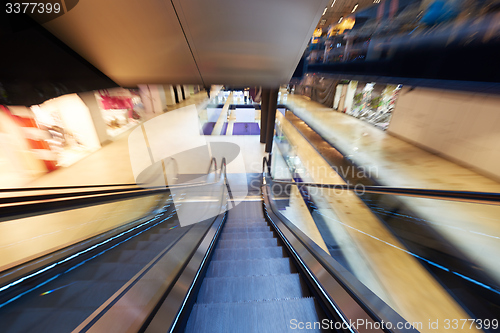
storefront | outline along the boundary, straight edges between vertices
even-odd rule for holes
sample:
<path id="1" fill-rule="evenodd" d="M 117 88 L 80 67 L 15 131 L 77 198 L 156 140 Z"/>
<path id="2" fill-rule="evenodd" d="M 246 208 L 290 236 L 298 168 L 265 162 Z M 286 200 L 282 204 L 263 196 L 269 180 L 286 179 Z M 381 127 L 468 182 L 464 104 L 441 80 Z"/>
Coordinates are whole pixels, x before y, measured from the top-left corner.
<path id="1" fill-rule="evenodd" d="M 47 143 L 44 139 L 49 137 L 48 133 L 38 128 L 33 114 L 29 108 L 22 106 L 7 107 L 0 105 L 0 181 L 3 187 L 18 187 L 43 174 L 56 168 L 55 155 L 51 152 Z"/>
<path id="2" fill-rule="evenodd" d="M 34 115 L 34 118 L 39 128 L 47 133 L 45 140 L 48 144 L 50 151 L 56 154 L 57 166 L 68 166 L 88 155 L 101 147 L 88 107 L 86 105 L 77 94 L 68 94 L 47 101 L 42 104 L 33 106 L 30 108 Z"/>
<path id="3" fill-rule="evenodd" d="M 113 89 L 95 91 L 95 96 L 102 114 L 104 120 L 107 126 L 107 133 L 112 138 L 124 132 L 138 124 L 144 116 L 144 107 L 138 91 L 121 88 L 117 88 Z"/>
<path id="4" fill-rule="evenodd" d="M 337 85 L 333 106 L 340 111 L 368 122 L 384 130 L 388 128 L 398 95 L 403 85 L 392 85 L 378 84 L 374 82 L 366 82 L 350 81 L 349 83 Z"/>

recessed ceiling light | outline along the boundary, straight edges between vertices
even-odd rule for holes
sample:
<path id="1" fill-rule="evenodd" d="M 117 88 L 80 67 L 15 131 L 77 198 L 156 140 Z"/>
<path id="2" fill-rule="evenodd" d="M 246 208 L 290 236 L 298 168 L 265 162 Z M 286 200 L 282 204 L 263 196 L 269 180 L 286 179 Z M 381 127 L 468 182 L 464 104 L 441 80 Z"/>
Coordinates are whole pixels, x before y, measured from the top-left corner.
<path id="1" fill-rule="evenodd" d="M 343 17 L 340 17 L 339 21 L 337 22 L 340 23 L 341 23 L 343 19 Z"/>
<path id="2" fill-rule="evenodd" d="M 356 4 L 353 9 L 351 13 L 354 13 L 358 7 L 358 4 Z"/>

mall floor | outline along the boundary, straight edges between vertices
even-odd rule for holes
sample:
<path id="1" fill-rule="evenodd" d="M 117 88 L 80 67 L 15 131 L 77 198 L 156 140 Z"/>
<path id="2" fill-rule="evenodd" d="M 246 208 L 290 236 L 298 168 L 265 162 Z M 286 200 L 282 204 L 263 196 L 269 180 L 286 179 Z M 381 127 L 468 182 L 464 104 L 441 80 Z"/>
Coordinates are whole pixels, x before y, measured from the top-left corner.
<path id="1" fill-rule="evenodd" d="M 100 149 L 72 165 L 43 175 L 26 183 L 25 187 L 59 186 L 82 185 L 107 184 L 135 183 L 130 162 L 128 146 L 128 135 L 135 127 L 128 131 L 114 138 Z M 175 105 L 169 106 L 167 112 L 194 104 L 199 108 L 205 107 L 208 102 L 207 93 L 202 91 Z"/>

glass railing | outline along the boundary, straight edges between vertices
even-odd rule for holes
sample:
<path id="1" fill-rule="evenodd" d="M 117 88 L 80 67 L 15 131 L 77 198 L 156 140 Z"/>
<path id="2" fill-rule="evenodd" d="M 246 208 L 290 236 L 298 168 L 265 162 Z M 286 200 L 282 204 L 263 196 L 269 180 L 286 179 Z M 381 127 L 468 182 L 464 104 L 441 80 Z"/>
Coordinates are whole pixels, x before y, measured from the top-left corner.
<path id="1" fill-rule="evenodd" d="M 194 182 L 172 185 L 168 188 L 145 188 L 135 187 L 128 191 L 116 188 L 110 193 L 98 194 L 99 200 L 86 207 L 73 209 L 64 206 L 57 212 L 42 211 L 37 215 L 19 218 L 13 215 L 11 220 L 0 222 L 1 239 L 0 252 L 3 268 L 0 274 L 0 318 L 5 332 L 24 331 L 25 323 L 11 319 L 12 313 L 35 320 L 38 326 L 47 331 L 56 332 L 79 330 L 84 326 L 109 327 L 118 325 L 115 318 L 123 316 L 123 307 L 131 309 L 127 316 L 127 330 L 140 332 L 148 318 L 176 282 L 179 275 L 195 255 L 199 245 L 213 228 L 220 228 L 231 195 L 228 191 L 225 158 L 219 167 L 212 159 L 208 174 L 196 177 L 180 174 L 178 178 L 196 178 Z M 9 205 L 23 205 L 38 204 L 37 199 L 48 204 L 58 200 L 78 206 L 78 201 L 96 197 L 87 193 L 96 192 L 93 188 L 67 189 L 20 190 L 34 195 L 15 196 L 13 191 L 6 191 L 4 198 L 19 201 Z M 42 307 L 45 318 L 35 316 Z M 138 195 L 134 198 L 119 199 L 124 195 Z M 68 316 L 68 310 L 79 315 Z M 58 194 L 61 198 L 52 198 L 51 194 Z M 99 203 L 105 197 L 108 203 Z"/>
<path id="2" fill-rule="evenodd" d="M 67 247 L 71 245 L 123 226 L 147 216 L 155 209 L 167 204 L 168 196 L 165 192 L 158 193 L 136 198 L 86 207 L 27 217 L 0 222 L 0 270 L 3 271 L 12 267 L 50 253 Z M 14 192 L 7 195 L 12 196 Z"/>
<path id="3" fill-rule="evenodd" d="M 301 158 L 306 158 L 298 148 L 289 144 L 286 137 L 280 132 L 281 136 L 275 138 L 271 167 L 272 183 L 272 200 L 278 213 L 290 221 L 356 278 L 421 332 L 468 331 L 492 332 L 499 328 L 500 308 L 500 271 L 497 259 L 500 255 L 498 226 L 500 221 L 499 215 L 494 213 L 500 206 L 493 204 L 439 200 L 416 196 L 368 193 L 362 183 L 347 189 L 341 178 L 329 188 L 305 185 L 299 183 L 319 183 L 318 168 L 311 168 L 311 163 L 304 163 Z"/>
<path id="4" fill-rule="evenodd" d="M 0 211 L 4 213 L 0 222 L 0 272 L 5 272 L 26 263 L 29 263 L 58 251 L 66 251 L 68 255 L 72 254 L 72 245 L 78 244 L 91 246 L 102 241 L 102 238 L 110 237 L 142 223 L 152 218 L 168 206 L 175 207 L 176 218 L 173 227 L 183 227 L 207 220 L 211 220 L 225 210 L 227 193 L 225 182 L 225 164 L 220 171 L 214 165 L 206 176 L 196 178 L 200 181 L 189 184 L 177 184 L 168 189 L 151 187 L 142 188 L 135 186 L 111 186 L 105 189 L 101 186 L 40 188 L 4 190 L 0 191 Z M 44 211 L 43 207 L 54 207 Z"/>

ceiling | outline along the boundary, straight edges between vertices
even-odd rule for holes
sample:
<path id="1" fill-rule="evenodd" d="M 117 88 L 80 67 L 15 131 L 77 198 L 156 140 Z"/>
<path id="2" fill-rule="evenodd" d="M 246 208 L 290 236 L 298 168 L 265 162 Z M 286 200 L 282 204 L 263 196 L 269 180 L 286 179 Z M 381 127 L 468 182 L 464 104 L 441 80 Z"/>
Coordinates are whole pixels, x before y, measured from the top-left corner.
<path id="1" fill-rule="evenodd" d="M 322 15 L 317 26 L 319 28 L 327 29 L 329 25 L 334 25 L 338 23 L 341 17 L 345 18 L 350 15 L 354 15 L 361 10 L 373 5 L 379 5 L 383 0 L 329 0 L 325 8 L 327 9 L 324 15 Z M 354 12 L 352 12 L 356 4 L 358 6 Z"/>
<path id="2" fill-rule="evenodd" d="M 325 8 L 330 0 L 144 0 L 82 0 L 65 14 L 44 23 L 44 27 L 118 84 L 127 87 L 143 84 L 218 84 L 275 86 L 289 81 Z"/>

